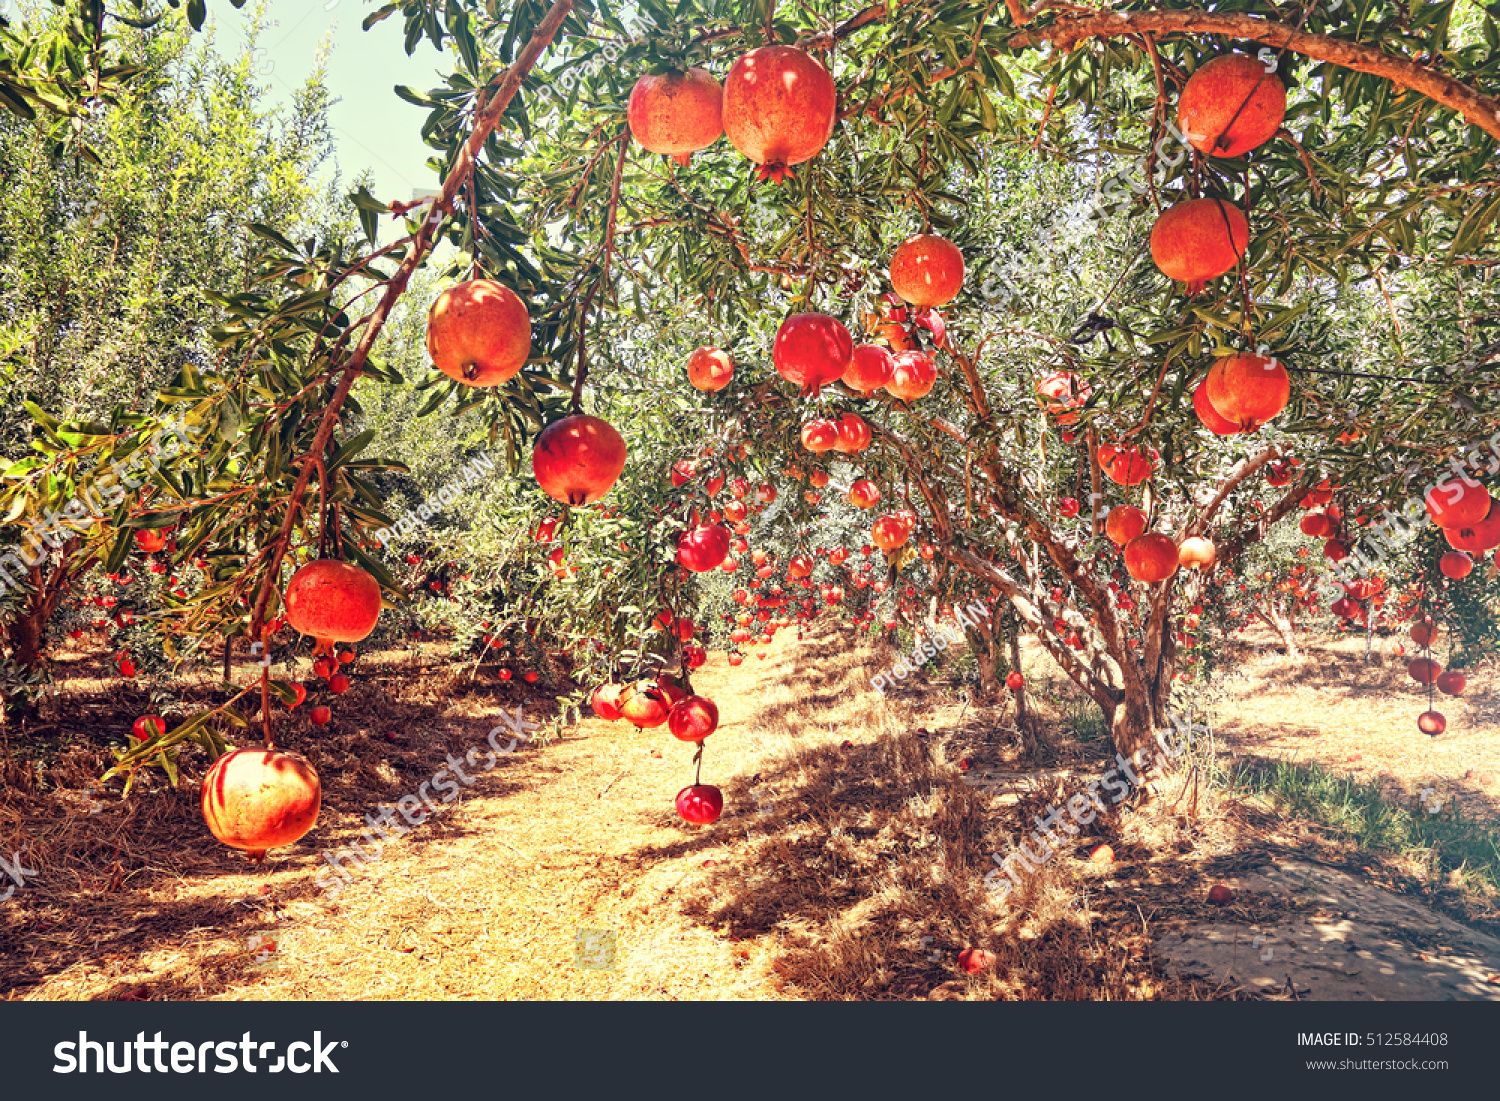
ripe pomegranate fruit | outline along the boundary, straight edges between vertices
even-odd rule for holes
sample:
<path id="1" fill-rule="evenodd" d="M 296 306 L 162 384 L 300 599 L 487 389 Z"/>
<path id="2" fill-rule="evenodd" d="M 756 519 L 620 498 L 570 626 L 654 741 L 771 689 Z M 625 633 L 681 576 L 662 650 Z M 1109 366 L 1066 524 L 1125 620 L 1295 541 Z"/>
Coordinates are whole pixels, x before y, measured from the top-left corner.
<path id="1" fill-rule="evenodd" d="M 1148 456 L 1135 446 L 1127 449 L 1100 448 L 1100 460 L 1106 474 L 1119 485 L 1134 486 L 1149 479 L 1155 471 L 1160 456 L 1153 448 Z"/>
<path id="2" fill-rule="evenodd" d="M 135 542 L 137 549 L 148 554 L 157 552 L 165 548 L 167 541 L 166 535 L 159 531 L 151 530 L 141 530 L 135 534 Z"/>
<path id="3" fill-rule="evenodd" d="M 695 67 L 684 71 L 642 75 L 633 87 L 627 105 L 627 119 L 633 138 L 649 152 L 671 156 L 681 165 L 689 165 L 691 154 L 711 146 L 723 133 L 723 91 L 717 80 L 704 69 Z"/>
<path id="4" fill-rule="evenodd" d="M 689 359 L 687 367 L 688 380 L 693 387 L 703 392 L 717 392 L 728 386 L 732 380 L 734 367 L 732 360 L 727 353 L 717 348 L 704 347 L 696 350 Z"/>
<path id="5" fill-rule="evenodd" d="M 720 525 L 698 526 L 684 533 L 678 539 L 677 563 L 684 568 L 694 572 L 705 572 L 715 569 L 723 563 L 729 553 L 730 535 L 729 530 Z"/>
<path id="6" fill-rule="evenodd" d="M 1180 203 L 1164 211 L 1153 226 L 1150 239 L 1152 257 L 1160 271 L 1169 278 L 1186 284 L 1186 293 L 1191 296 L 1202 292 L 1207 281 L 1229 272 L 1245 255 L 1249 239 L 1248 222 L 1239 208 L 1223 200 L 1204 198 Z"/>
<path id="7" fill-rule="evenodd" d="M 1238 434 L 1243 431 L 1238 424 L 1222 416 L 1209 401 L 1207 395 L 1207 380 L 1206 378 L 1194 389 L 1193 408 L 1200 422 L 1214 434 L 1224 436 Z"/>
<path id="8" fill-rule="evenodd" d="M 874 483 L 868 480 L 861 479 L 856 481 L 851 485 L 848 496 L 850 503 L 862 509 L 873 508 L 881 499 L 881 495 Z"/>
<path id="9" fill-rule="evenodd" d="M 773 364 L 780 375 L 798 387 L 806 397 L 813 395 L 824 385 L 838 380 L 844 373 L 853 356 L 853 341 L 847 329 L 838 319 L 819 313 L 804 313 L 790 316 L 780 326 L 773 344 Z"/>
<path id="10" fill-rule="evenodd" d="M 1216 554 L 1215 545 L 1206 538 L 1193 536 L 1185 539 L 1179 547 L 1178 560 L 1180 566 L 1187 569 L 1200 570 L 1207 569 L 1213 565 Z"/>
<path id="11" fill-rule="evenodd" d="M 1142 534 L 1146 529 L 1148 519 L 1146 514 L 1138 508 L 1127 505 L 1112 508 L 1106 518 L 1105 528 L 1107 536 L 1118 546 L 1124 546 Z"/>
<path id="12" fill-rule="evenodd" d="M 1286 371 L 1275 358 L 1251 354 L 1239 354 L 1218 357 L 1202 385 L 1209 403 L 1217 413 L 1247 433 L 1269 422 L 1284 409 L 1290 399 L 1290 381 Z"/>
<path id="13" fill-rule="evenodd" d="M 890 266 L 890 275 L 893 288 L 901 298 L 917 307 L 931 307 L 945 305 L 957 295 L 962 285 L 965 272 L 964 259 L 959 249 L 946 239 L 931 234 L 919 234 L 906 239 L 893 253 Z"/>
<path id="14" fill-rule="evenodd" d="M 815 568 L 814 559 L 804 554 L 798 554 L 791 557 L 788 563 L 788 576 L 795 579 L 809 577 Z"/>
<path id="15" fill-rule="evenodd" d="M 373 576 L 358 567 L 333 559 L 311 561 L 298 569 L 287 586 L 284 611 L 292 628 L 317 639 L 339 642 L 355 642 L 364 639 L 374 630 L 380 614 L 381 602 L 380 586 Z"/>
<path id="16" fill-rule="evenodd" d="M 1347 544 L 1339 540 L 1330 540 L 1324 544 L 1323 554 L 1332 562 L 1338 563 L 1348 557 L 1350 550 Z"/>
<path id="17" fill-rule="evenodd" d="M 1005 684 L 1008 689 L 1012 691 L 1017 691 L 1024 687 L 1024 677 L 1018 672 L 1012 671 L 1007 676 Z"/>
<path id="18" fill-rule="evenodd" d="M 1468 576 L 1473 570 L 1473 560 L 1465 553 L 1455 551 L 1446 553 L 1439 559 L 1439 568 L 1443 575 L 1454 580 L 1459 580 Z"/>
<path id="19" fill-rule="evenodd" d="M 1454 696 L 1462 695 L 1467 685 L 1466 677 L 1456 670 L 1448 670 L 1437 677 L 1434 682 L 1439 691 L 1447 695 Z"/>
<path id="20" fill-rule="evenodd" d="M 626 445 L 619 433 L 607 422 L 589 415 L 575 414 L 552 423 L 538 436 L 533 457 L 534 474 L 545 493 L 556 500 L 571 505 L 587 504 L 600 500 L 612 487 L 624 468 L 627 455 Z"/>
<path id="21" fill-rule="evenodd" d="M 1055 372 L 1046 376 L 1038 382 L 1036 388 L 1040 397 L 1047 399 L 1044 403 L 1045 412 L 1060 424 L 1071 424 L 1077 421 L 1076 410 L 1084 406 L 1092 394 L 1092 388 L 1086 379 L 1073 372 Z"/>
<path id="22" fill-rule="evenodd" d="M 442 293 L 430 307 L 427 330 L 427 350 L 435 366 L 447 376 L 469 386 L 495 387 L 509 380 L 519 372 L 529 357 L 532 337 L 531 321 L 525 304 L 514 291 L 492 280 L 474 279 L 457 284 Z"/>
<path id="23" fill-rule="evenodd" d="M 696 464 L 690 461 L 682 460 L 673 464 L 670 471 L 670 480 L 674 488 L 679 488 L 687 484 L 694 477 L 696 470 Z"/>
<path id="24" fill-rule="evenodd" d="M 1235 893 L 1226 884 L 1216 884 L 1209 890 L 1208 901 L 1216 905 L 1225 905 L 1232 901 Z"/>
<path id="25" fill-rule="evenodd" d="M 854 347 L 851 358 L 842 376 L 842 381 L 851 388 L 869 394 L 884 387 L 889 382 L 894 366 L 892 353 L 881 345 L 865 343 Z"/>
<path id="26" fill-rule="evenodd" d="M 837 97 L 833 80 L 825 68 L 813 56 L 793 47 L 776 45 L 754 49 L 741 56 L 730 69 L 725 80 L 723 100 L 723 130 L 736 149 L 758 166 L 757 178 L 780 184 L 790 167 L 807 161 L 818 153 L 830 138 L 835 121 Z"/>
<path id="27" fill-rule="evenodd" d="M 809 476 L 810 484 L 815 487 L 823 487 L 829 484 L 830 478 L 829 473 L 824 470 L 818 469 L 812 471 Z"/>
<path id="28" fill-rule="evenodd" d="M 893 551 L 904 546 L 910 538 L 911 530 L 901 519 L 893 515 L 887 515 L 876 520 L 872 528 L 872 540 L 876 546 L 885 551 Z"/>
<path id="29" fill-rule="evenodd" d="M 1153 584 L 1163 581 L 1172 576 L 1178 568 L 1178 549 L 1169 536 L 1159 533 L 1145 533 L 1132 541 L 1123 548 L 1126 567 L 1131 576 L 1144 583 Z"/>
<path id="30" fill-rule="evenodd" d="M 1242 156 L 1268 141 L 1281 126 L 1286 106 L 1286 90 L 1279 77 L 1256 57 L 1236 51 L 1213 59 L 1196 69 L 1184 87 L 1179 100 L 1177 120 L 1180 131 L 1197 150 L 1208 156 L 1231 158 Z"/>
<path id="31" fill-rule="evenodd" d="M 936 365 L 930 356 L 920 350 L 897 353 L 893 358 L 893 367 L 891 377 L 884 388 L 900 400 L 911 401 L 921 398 L 930 392 L 935 384 L 937 376 Z"/>
<path id="32" fill-rule="evenodd" d="M 1443 672 L 1442 666 L 1431 658 L 1417 658 L 1409 663 L 1408 668 L 1409 675 L 1416 681 L 1424 686 L 1434 684 L 1437 679 Z"/>
<path id="33" fill-rule="evenodd" d="M 1420 715 L 1418 721 L 1419 729 L 1430 736 L 1436 737 L 1446 731 L 1446 719 L 1442 714 L 1433 710 L 1429 710 Z"/>
<path id="34" fill-rule="evenodd" d="M 839 427 L 837 422 L 826 418 L 819 418 L 806 422 L 801 429 L 801 440 L 804 448 L 813 453 L 821 453 L 835 449 L 839 441 Z"/>
<path id="35" fill-rule="evenodd" d="M 621 706 L 624 695 L 630 690 L 627 686 L 617 683 L 607 683 L 595 689 L 590 698 L 591 707 L 598 717 L 607 721 L 617 721 L 622 717 Z"/>
<path id="36" fill-rule="evenodd" d="M 319 705 L 314 707 L 310 713 L 310 720 L 317 726 L 326 726 L 331 720 L 331 709 L 325 705 Z"/>
<path id="37" fill-rule="evenodd" d="M 695 825 L 705 825 L 712 824 L 720 817 L 723 807 L 723 796 L 721 790 L 711 785 L 698 784 L 687 787 L 678 793 L 675 801 L 676 809 L 685 822 Z M 764 653 L 759 653 L 759 657 L 765 657 Z"/>
<path id="38" fill-rule="evenodd" d="M 665 723 L 673 702 L 660 684 L 649 681 L 639 682 L 624 696 L 620 706 L 621 717 L 638 728 L 656 728 Z"/>
<path id="39" fill-rule="evenodd" d="M 1409 635 L 1419 646 L 1428 647 L 1434 643 L 1440 632 L 1440 628 L 1436 624 L 1429 622 L 1413 624 L 1409 631 Z"/>
<path id="40" fill-rule="evenodd" d="M 959 953 L 958 962 L 961 969 L 967 974 L 976 974 L 991 969 L 997 960 L 994 954 L 986 950 L 977 948 L 967 948 Z"/>
<path id="41" fill-rule="evenodd" d="M 1426 495 L 1426 505 L 1428 513 L 1436 525 L 1443 528 L 1460 529 L 1473 527 L 1486 519 L 1493 504 L 1488 490 L 1478 483 L 1454 478 L 1443 482 L 1429 490 Z"/>
<path id="42" fill-rule="evenodd" d="M 294 753 L 248 748 L 229 753 L 217 760 L 204 779 L 201 800 L 203 817 L 213 835 L 224 844 L 247 851 L 253 860 L 263 860 L 266 850 L 295 843 L 314 826 L 320 809 L 321 789 L 317 773 L 303 757 Z"/>
<path id="43" fill-rule="evenodd" d="M 1302 518 L 1299 527 L 1304 534 L 1312 538 L 1326 538 L 1332 535 L 1335 529 L 1334 525 L 1328 516 L 1322 513 L 1309 513 Z"/>
<path id="44" fill-rule="evenodd" d="M 718 707 L 710 699 L 695 695 L 686 698 L 673 705 L 668 716 L 669 731 L 677 739 L 688 742 L 701 743 L 716 730 L 719 719 Z"/>
<path id="45" fill-rule="evenodd" d="M 329 678 L 328 685 L 329 690 L 336 695 L 340 695 L 347 691 L 350 686 L 350 682 L 348 677 L 342 673 L 338 673 Z"/>
<path id="46" fill-rule="evenodd" d="M 869 426 L 857 413 L 844 413 L 837 423 L 837 441 L 834 449 L 842 453 L 857 453 L 869 447 L 873 440 L 873 433 Z"/>
<path id="47" fill-rule="evenodd" d="M 160 716 L 142 716 L 133 722 L 132 733 L 137 740 L 144 741 L 148 740 L 152 737 L 160 736 L 166 733 L 166 723 Z"/>

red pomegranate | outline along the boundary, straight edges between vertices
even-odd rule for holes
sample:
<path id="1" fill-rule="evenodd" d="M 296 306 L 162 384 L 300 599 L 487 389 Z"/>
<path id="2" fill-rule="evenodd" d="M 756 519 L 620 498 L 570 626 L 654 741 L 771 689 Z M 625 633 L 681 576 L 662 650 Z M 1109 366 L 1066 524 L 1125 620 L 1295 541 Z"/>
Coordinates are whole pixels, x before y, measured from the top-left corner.
<path id="1" fill-rule="evenodd" d="M 689 359 L 687 373 L 690 385 L 703 392 L 717 392 L 728 386 L 732 380 L 734 367 L 731 357 L 725 352 L 716 348 L 704 347 L 696 350 Z"/>
<path id="2" fill-rule="evenodd" d="M 1126 567 L 1131 576 L 1146 584 L 1154 584 L 1170 578 L 1178 569 L 1178 548 L 1171 538 L 1161 533 L 1147 533 L 1138 537 L 1124 547 L 1124 556 Z"/>
<path id="3" fill-rule="evenodd" d="M 1060 424 L 1073 424 L 1077 419 L 1076 410 L 1085 405 L 1092 393 L 1092 388 L 1086 379 L 1073 372 L 1055 372 L 1044 377 L 1036 386 L 1038 394 L 1045 399 L 1049 399 L 1045 405 L 1045 412 Z"/>
<path id="4" fill-rule="evenodd" d="M 812 558 L 804 554 L 798 554 L 791 557 L 788 562 L 788 575 L 793 579 L 809 577 L 814 570 L 815 564 Z"/>
<path id="5" fill-rule="evenodd" d="M 355 642 L 366 638 L 374 629 L 379 617 L 381 605 L 380 585 L 375 578 L 363 570 L 338 560 L 325 559 L 307 563 L 296 572 L 287 586 L 285 604 L 287 619 L 293 628 L 316 639 L 340 642 Z"/>
<path id="6" fill-rule="evenodd" d="M 834 449 L 842 453 L 857 453 L 869 447 L 873 439 L 873 433 L 869 426 L 857 413 L 845 413 L 837 422 L 837 441 Z"/>
<path id="7" fill-rule="evenodd" d="M 492 387 L 508 381 L 520 371 L 529 357 L 531 345 L 531 323 L 525 304 L 512 290 L 494 281 L 478 279 L 460 283 L 443 292 L 430 308 L 427 329 L 427 350 L 435 366 L 445 375 L 469 386 Z"/>
<path id="8" fill-rule="evenodd" d="M 1441 528 L 1461 529 L 1473 527 L 1486 519 L 1490 511 L 1492 503 L 1488 490 L 1476 482 L 1453 478 L 1435 486 L 1426 493 L 1426 508 L 1434 523 Z"/>
<path id="9" fill-rule="evenodd" d="M 1006 687 L 1012 691 L 1019 691 L 1024 685 L 1024 677 L 1018 672 L 1012 671 L 1007 675 L 1006 682 Z"/>
<path id="10" fill-rule="evenodd" d="M 1433 684 L 1442 673 L 1443 669 L 1439 663 L 1429 658 L 1417 658 L 1409 663 L 1408 668 L 1409 675 L 1420 684 L 1427 685 Z"/>
<path id="11" fill-rule="evenodd" d="M 166 535 L 162 531 L 150 530 L 141 530 L 135 534 L 135 543 L 138 550 L 148 554 L 158 552 L 165 548 L 167 541 Z"/>
<path id="12" fill-rule="evenodd" d="M 1422 732 L 1434 737 L 1446 732 L 1446 719 L 1442 714 L 1432 709 L 1419 715 L 1418 726 Z"/>
<path id="13" fill-rule="evenodd" d="M 625 684 L 609 683 L 595 689 L 590 698 L 591 707 L 598 717 L 607 721 L 617 721 L 622 717 L 621 705 L 625 696 L 630 690 Z"/>
<path id="14" fill-rule="evenodd" d="M 1206 538 L 1194 536 L 1184 539 L 1178 550 L 1178 562 L 1181 567 L 1196 570 L 1206 570 L 1213 565 L 1216 555 L 1216 548 L 1212 541 Z"/>
<path id="15" fill-rule="evenodd" d="M 1350 552 L 1349 546 L 1340 540 L 1334 539 L 1325 543 L 1323 551 L 1326 558 L 1335 563 L 1340 562 L 1347 558 Z"/>
<path id="16" fill-rule="evenodd" d="M 1280 128 L 1286 109 L 1286 90 L 1279 77 L 1255 56 L 1236 52 L 1214 58 L 1195 70 L 1180 95 L 1177 119 L 1180 131 L 1199 152 L 1216 157 L 1237 158 L 1267 142 Z"/>
<path id="17" fill-rule="evenodd" d="M 1290 485 L 1296 476 L 1296 469 L 1299 465 L 1295 459 L 1289 459 L 1283 462 L 1273 462 L 1267 466 L 1266 480 L 1269 485 L 1278 488 L 1284 488 Z"/>
<path id="18" fill-rule="evenodd" d="M 721 525 L 707 525 L 696 527 L 683 533 L 678 540 L 677 562 L 684 568 L 694 572 L 707 572 L 720 566 L 728 556 L 730 543 L 730 532 Z"/>
<path id="19" fill-rule="evenodd" d="M 1347 596 L 1334 601 L 1330 608 L 1331 612 L 1336 616 L 1345 619 L 1351 619 L 1360 614 L 1361 607 L 1356 601 Z"/>
<path id="20" fill-rule="evenodd" d="M 866 343 L 854 347 L 851 359 L 842 376 L 842 381 L 851 388 L 868 394 L 886 386 L 890 379 L 894 366 L 892 353 L 881 345 Z"/>
<path id="21" fill-rule="evenodd" d="M 633 87 L 627 104 L 627 119 L 633 138 L 649 152 L 671 156 L 681 165 L 688 165 L 692 154 L 713 144 L 723 132 L 723 91 L 717 80 L 705 70 L 697 67 L 682 71 L 642 75 Z"/>
<path id="22" fill-rule="evenodd" d="M 893 288 L 901 298 L 915 306 L 928 307 L 945 305 L 957 295 L 962 285 L 965 272 L 964 259 L 959 249 L 946 239 L 931 234 L 919 234 L 908 238 L 894 252 L 890 266 L 890 275 Z"/>
<path id="23" fill-rule="evenodd" d="M 538 438 L 533 457 L 534 474 L 545 493 L 561 502 L 574 505 L 593 503 L 606 495 L 624 469 L 627 455 L 626 445 L 619 433 L 607 422 L 589 415 L 576 414 L 557 421 L 547 427 Z"/>
<path id="24" fill-rule="evenodd" d="M 672 465 L 670 473 L 670 479 L 673 486 L 679 488 L 687 484 L 696 475 L 696 464 L 688 460 L 680 460 Z"/>
<path id="25" fill-rule="evenodd" d="M 679 815 L 687 822 L 694 825 L 705 825 L 712 824 L 720 817 L 723 807 L 723 796 L 721 790 L 711 785 L 698 784 L 683 789 L 676 797 L 675 804 Z"/>
<path id="26" fill-rule="evenodd" d="M 910 538 L 911 530 L 900 518 L 894 515 L 888 515 L 877 519 L 872 528 L 872 542 L 882 550 L 889 552 L 903 547 Z"/>
<path id="27" fill-rule="evenodd" d="M 873 482 L 861 479 L 852 484 L 849 491 L 849 499 L 851 504 L 863 509 L 872 508 L 879 503 L 881 496 L 880 492 Z"/>
<path id="28" fill-rule="evenodd" d="M 1124 546 L 1139 536 L 1145 531 L 1148 521 L 1146 514 L 1138 508 L 1127 505 L 1112 508 L 1106 518 L 1105 528 L 1107 536 L 1118 546 Z"/>
<path id="29" fill-rule="evenodd" d="M 1239 208 L 1223 200 L 1204 198 L 1180 203 L 1164 211 L 1153 226 L 1150 239 L 1152 257 L 1158 268 L 1169 278 L 1186 284 L 1186 294 L 1193 295 L 1200 293 L 1208 281 L 1230 271 L 1245 254 L 1249 239 L 1248 222 Z"/>
<path id="30" fill-rule="evenodd" d="M 1413 625 L 1409 631 L 1409 635 L 1418 646 L 1430 647 L 1439 635 L 1440 629 L 1436 624 L 1429 622 L 1420 622 Z"/>
<path id="31" fill-rule="evenodd" d="M 1473 571 L 1473 561 L 1468 554 L 1454 551 L 1446 553 L 1439 559 L 1439 569 L 1446 577 L 1456 580 L 1460 580 L 1468 576 Z"/>
<path id="32" fill-rule="evenodd" d="M 779 328 L 773 344 L 773 364 L 781 376 L 800 388 L 804 395 L 813 395 L 824 385 L 838 380 L 844 373 L 853 356 L 853 342 L 847 328 L 837 319 L 818 313 L 803 313 L 788 317 Z"/>
<path id="33" fill-rule="evenodd" d="M 826 470 L 816 469 L 809 474 L 809 483 L 815 487 L 824 487 L 830 482 L 830 475 Z"/>
<path id="34" fill-rule="evenodd" d="M 830 74 L 814 57 L 794 47 L 777 45 L 753 49 L 734 62 L 725 79 L 723 100 L 723 129 L 734 147 L 758 166 L 758 178 L 780 183 L 791 166 L 808 161 L 822 149 L 831 135 L 836 117 L 837 93 Z"/>
<path id="35" fill-rule="evenodd" d="M 885 388 L 897 398 L 907 401 L 919 399 L 931 391 L 937 379 L 937 368 L 931 357 L 925 353 L 917 351 L 899 352 L 893 358 L 892 375 Z"/>
<path id="36" fill-rule="evenodd" d="M 1446 540 L 1456 549 L 1471 554 L 1481 555 L 1500 546 L 1500 503 L 1492 503 L 1488 516 L 1479 523 L 1461 528 L 1447 528 L 1443 529 Z"/>
<path id="37" fill-rule="evenodd" d="M 686 698 L 673 705 L 668 716 L 668 727 L 671 734 L 677 739 L 688 742 L 701 743 L 716 730 L 719 720 L 718 708 L 710 699 L 695 695 Z"/>
<path id="38" fill-rule="evenodd" d="M 1439 691 L 1449 696 L 1457 696 L 1463 693 L 1467 684 L 1466 677 L 1456 670 L 1448 670 L 1437 677 L 1434 682 Z"/>
<path id="39" fill-rule="evenodd" d="M 839 441 L 839 427 L 837 422 L 826 418 L 818 418 L 805 423 L 801 430 L 801 440 L 804 448 L 813 453 L 821 453 L 835 449 Z"/>
<path id="40" fill-rule="evenodd" d="M 1193 408 L 1200 422 L 1214 434 L 1224 436 L 1238 434 L 1244 431 L 1238 424 L 1222 416 L 1213 406 L 1207 397 L 1207 377 L 1194 389 Z"/>
<path id="41" fill-rule="evenodd" d="M 632 687 L 623 697 L 619 707 L 621 717 L 639 729 L 659 727 L 665 723 L 674 701 L 659 683 L 642 680 Z"/>
<path id="42" fill-rule="evenodd" d="M 1245 431 L 1251 431 L 1269 422 L 1284 409 L 1290 399 L 1290 381 L 1286 371 L 1275 358 L 1252 354 L 1239 354 L 1219 357 L 1209 372 L 1203 385 L 1207 399 L 1216 412 Z"/>
<path id="43" fill-rule="evenodd" d="M 263 859 L 268 849 L 292 844 L 304 836 L 317 821 L 321 800 L 320 780 L 314 768 L 300 755 L 272 750 L 245 748 L 224 755 L 211 767 L 203 782 L 201 808 L 206 823 L 216 839 L 233 848 L 245 850 L 256 861 Z"/>
<path id="44" fill-rule="evenodd" d="M 997 960 L 994 954 L 986 950 L 977 948 L 967 948 L 959 953 L 958 962 L 961 969 L 967 974 L 976 974 L 991 969 Z"/>
<path id="45" fill-rule="evenodd" d="M 1299 526 L 1301 531 L 1306 535 L 1312 538 L 1327 538 L 1335 532 L 1335 526 L 1326 514 L 1314 512 L 1303 516 Z"/>
<path id="46" fill-rule="evenodd" d="M 1148 456 L 1135 446 L 1127 449 L 1108 448 L 1109 458 L 1105 459 L 1106 449 L 1101 448 L 1100 459 L 1106 474 L 1119 485 L 1134 486 L 1149 479 L 1155 471 L 1160 456 L 1153 448 Z"/>

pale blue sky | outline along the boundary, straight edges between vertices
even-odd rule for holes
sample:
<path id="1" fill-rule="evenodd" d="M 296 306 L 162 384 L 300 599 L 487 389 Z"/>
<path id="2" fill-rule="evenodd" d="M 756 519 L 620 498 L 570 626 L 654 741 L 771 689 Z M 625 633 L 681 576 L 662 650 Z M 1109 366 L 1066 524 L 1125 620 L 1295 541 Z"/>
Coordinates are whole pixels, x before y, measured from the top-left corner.
<path id="1" fill-rule="evenodd" d="M 424 164 L 433 151 L 421 141 L 420 130 L 427 111 L 401 100 L 392 89 L 402 83 L 425 91 L 440 84 L 440 74 L 449 70 L 453 59 L 424 40 L 409 59 L 403 45 L 404 21 L 398 12 L 365 32 L 360 25 L 366 14 L 380 6 L 367 0 L 268 0 L 268 25 L 262 32 L 261 45 L 266 51 L 263 77 L 274 103 L 284 101 L 311 73 L 320 44 L 331 36 L 328 84 L 337 101 L 330 111 L 342 181 L 348 185 L 367 168 L 374 174 L 376 198 L 410 200 L 414 190 L 435 190 L 438 179 Z M 209 4 L 210 18 L 218 23 L 218 40 L 226 53 L 242 49 L 250 22 L 248 14 L 223 1 Z"/>

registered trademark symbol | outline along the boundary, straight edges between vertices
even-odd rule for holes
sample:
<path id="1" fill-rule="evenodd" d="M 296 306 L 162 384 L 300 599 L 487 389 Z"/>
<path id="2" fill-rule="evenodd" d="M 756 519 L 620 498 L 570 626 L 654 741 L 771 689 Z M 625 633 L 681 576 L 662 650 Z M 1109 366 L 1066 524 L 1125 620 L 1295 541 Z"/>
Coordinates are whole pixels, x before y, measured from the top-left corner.
<path id="1" fill-rule="evenodd" d="M 348 1047 L 348 1041 L 346 1040 L 341 1042 L 341 1047 L 346 1048 Z"/>

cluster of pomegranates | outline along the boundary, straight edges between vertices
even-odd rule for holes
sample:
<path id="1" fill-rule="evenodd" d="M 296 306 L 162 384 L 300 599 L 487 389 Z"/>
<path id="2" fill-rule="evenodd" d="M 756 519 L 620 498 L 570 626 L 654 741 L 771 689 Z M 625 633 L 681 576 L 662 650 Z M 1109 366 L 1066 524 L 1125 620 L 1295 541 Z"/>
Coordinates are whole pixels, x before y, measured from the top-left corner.
<path id="1" fill-rule="evenodd" d="M 596 688 L 590 698 L 591 708 L 599 718 L 612 722 L 623 720 L 640 729 L 653 729 L 665 725 L 674 738 L 699 746 L 700 760 L 704 741 L 717 729 L 719 718 L 717 705 L 709 698 L 689 693 L 676 685 L 670 677 L 663 676 L 630 684 L 608 683 Z M 678 793 L 675 802 L 677 811 L 684 821 L 694 825 L 709 825 L 721 817 L 724 796 L 718 787 L 695 782 Z"/>

